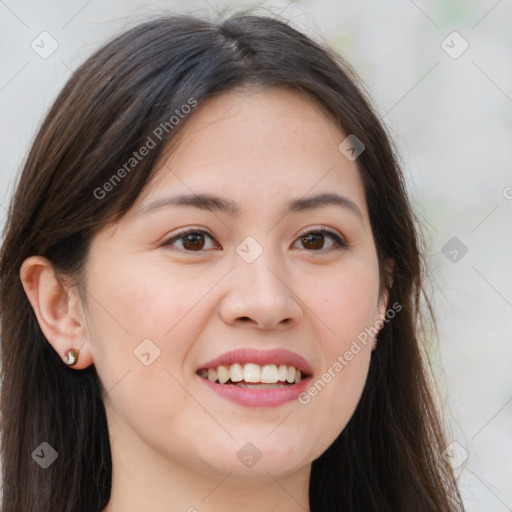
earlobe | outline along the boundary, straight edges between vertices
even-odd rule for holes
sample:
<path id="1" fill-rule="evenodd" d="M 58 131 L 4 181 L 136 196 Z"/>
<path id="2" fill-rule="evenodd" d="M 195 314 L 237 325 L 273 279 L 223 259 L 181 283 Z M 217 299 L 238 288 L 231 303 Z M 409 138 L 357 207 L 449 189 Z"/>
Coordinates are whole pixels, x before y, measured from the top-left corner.
<path id="1" fill-rule="evenodd" d="M 389 291 L 385 290 L 382 294 L 379 300 L 374 320 L 374 325 L 378 332 L 374 336 L 372 347 L 372 351 L 376 349 L 377 345 L 377 341 L 378 335 L 384 324 L 385 323 L 387 307 L 389 296 Z"/>
<path id="2" fill-rule="evenodd" d="M 58 278 L 49 260 L 41 256 L 31 256 L 24 261 L 20 269 L 20 278 L 25 292 L 34 312 L 40 327 L 45 337 L 62 359 L 64 363 L 77 369 L 84 369 L 92 364 L 93 360 L 82 311 L 80 297 L 76 288 L 66 288 Z M 69 352 L 73 349 L 77 352 Z"/>
<path id="3" fill-rule="evenodd" d="M 376 349 L 378 335 L 386 320 L 386 315 L 389 298 L 389 291 L 393 284 L 393 278 L 394 262 L 391 258 L 385 261 L 384 267 L 385 289 L 381 293 L 378 303 L 375 320 L 375 324 L 378 330 L 377 334 L 374 336 L 374 340 L 372 346 L 372 351 Z"/>
<path id="4" fill-rule="evenodd" d="M 386 313 L 389 297 L 389 292 L 387 289 L 382 295 L 381 299 L 379 300 L 378 311 L 378 315 L 380 320 L 384 321 Z"/>

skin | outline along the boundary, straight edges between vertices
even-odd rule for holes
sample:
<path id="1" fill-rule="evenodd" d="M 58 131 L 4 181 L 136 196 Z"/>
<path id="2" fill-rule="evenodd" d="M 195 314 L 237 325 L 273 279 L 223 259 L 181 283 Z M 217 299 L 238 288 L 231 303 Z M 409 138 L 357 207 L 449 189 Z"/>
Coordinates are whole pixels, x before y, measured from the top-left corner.
<path id="1" fill-rule="evenodd" d="M 234 348 L 247 347 L 259 349 L 285 348 L 303 356 L 313 368 L 313 381 L 322 376 L 350 347 L 357 335 L 384 317 L 387 298 L 379 293 L 379 267 L 358 167 L 337 149 L 345 136 L 317 103 L 297 92 L 276 88 L 226 92 L 201 104 L 184 127 L 175 150 L 161 161 L 161 168 L 129 212 L 116 224 L 105 227 L 93 240 L 81 286 L 67 288 L 56 278 L 49 261 L 37 255 L 26 260 L 21 269 L 22 282 L 45 336 L 62 358 L 69 347 L 81 348 L 77 371 L 94 363 L 101 381 L 110 432 L 113 463 L 112 496 L 105 512 L 156 511 L 309 511 L 308 488 L 311 464 L 340 434 L 356 408 L 366 379 L 372 348 L 370 342 L 306 405 L 293 401 L 274 408 L 249 408 L 230 402 L 209 390 L 195 373 L 202 363 Z M 215 194 L 239 203 L 240 215 L 207 211 L 190 206 L 170 206 L 141 215 L 138 210 L 154 200 L 189 192 Z M 359 208 L 361 218 L 348 208 L 335 205 L 284 215 L 285 204 L 290 200 L 323 192 L 335 192 L 348 198 Z M 160 244 L 186 226 L 207 230 L 198 247 L 183 237 L 167 247 Z M 250 235 L 264 251 L 253 263 L 247 263 L 234 249 Z M 133 353 L 143 339 L 151 339 L 161 354 L 147 367 Z M 323 226 L 340 235 L 349 245 L 341 248 L 328 236 L 318 242 L 305 240 L 302 235 Z M 237 458 L 237 453 L 248 441 L 256 446 L 263 457 L 249 469 Z"/>

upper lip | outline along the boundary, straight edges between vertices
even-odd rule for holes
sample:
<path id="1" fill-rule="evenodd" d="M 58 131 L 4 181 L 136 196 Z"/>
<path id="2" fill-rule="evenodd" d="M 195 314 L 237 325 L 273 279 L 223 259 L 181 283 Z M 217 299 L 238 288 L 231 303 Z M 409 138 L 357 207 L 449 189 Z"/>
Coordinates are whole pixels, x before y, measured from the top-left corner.
<path id="1" fill-rule="evenodd" d="M 263 366 L 273 364 L 277 366 L 284 364 L 284 365 L 293 366 L 300 371 L 304 375 L 312 375 L 312 369 L 309 363 L 301 356 L 296 353 L 284 349 L 259 350 L 247 348 L 242 348 L 227 352 L 213 359 L 206 362 L 199 367 L 198 371 L 204 369 L 215 368 L 221 365 L 228 366 L 235 363 L 243 364 L 252 363 Z"/>

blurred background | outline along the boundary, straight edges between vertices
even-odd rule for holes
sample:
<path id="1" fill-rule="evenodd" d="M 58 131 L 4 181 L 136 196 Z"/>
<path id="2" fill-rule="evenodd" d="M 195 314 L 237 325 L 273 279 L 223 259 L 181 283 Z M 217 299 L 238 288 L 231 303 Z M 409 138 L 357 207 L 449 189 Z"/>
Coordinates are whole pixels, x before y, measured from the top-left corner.
<path id="1" fill-rule="evenodd" d="M 468 512 L 512 512 L 512 335 L 509 331 L 512 317 L 512 0 L 423 0 L 351 1 L 337 0 L 250 2 L 225 2 L 214 0 L 165 1 L 115 0 L 28 1 L 0 0 L 0 141 L 0 226 L 4 223 L 15 177 L 45 112 L 74 70 L 98 47 L 114 35 L 157 13 L 180 12 L 218 18 L 239 9 L 253 8 L 258 13 L 282 16 L 301 30 L 337 49 L 353 66 L 369 90 L 377 109 L 398 147 L 414 207 L 425 233 L 430 290 L 437 318 L 439 335 L 428 348 L 439 383 L 440 404 L 446 415 L 449 443 L 442 455 L 456 470 Z"/>

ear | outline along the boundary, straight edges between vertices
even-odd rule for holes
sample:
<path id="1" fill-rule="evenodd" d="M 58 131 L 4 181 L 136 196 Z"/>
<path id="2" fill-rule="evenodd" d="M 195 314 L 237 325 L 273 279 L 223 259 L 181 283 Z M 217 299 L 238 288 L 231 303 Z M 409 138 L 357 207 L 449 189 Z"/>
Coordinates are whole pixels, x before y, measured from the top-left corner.
<path id="1" fill-rule="evenodd" d="M 77 363 L 71 367 L 77 369 L 83 369 L 93 364 L 93 359 L 87 332 L 81 299 L 76 286 L 67 289 L 57 276 L 49 260 L 40 256 L 31 256 L 24 261 L 20 269 L 20 276 L 23 287 L 33 309 L 40 327 L 45 337 L 59 355 L 64 362 L 66 360 L 65 353 L 67 349 L 74 348 L 80 351 Z"/>
<path id="2" fill-rule="evenodd" d="M 378 305 L 376 313 L 376 321 L 380 319 L 380 320 L 384 321 L 385 316 L 387 308 L 387 306 L 389 298 L 389 292 L 386 288 L 386 290 L 384 290 L 379 298 Z"/>
<path id="3" fill-rule="evenodd" d="M 379 325 L 379 331 L 384 324 L 386 317 L 386 313 L 388 304 L 389 296 L 389 291 L 392 286 L 393 282 L 393 272 L 394 264 L 393 260 L 390 259 L 385 262 L 384 271 L 385 281 L 384 288 L 381 292 L 379 298 L 378 303 L 375 314 L 374 321 L 374 325 Z M 377 343 L 377 339 L 378 333 L 374 336 L 374 341 L 372 345 L 372 351 L 376 348 Z"/>
<path id="4" fill-rule="evenodd" d="M 371 348 L 372 352 L 377 346 L 377 342 L 378 334 L 383 325 L 384 325 L 385 317 L 389 295 L 387 288 L 381 294 L 379 298 L 377 307 L 375 311 L 374 320 L 373 326 L 379 330 L 374 334 Z"/>

